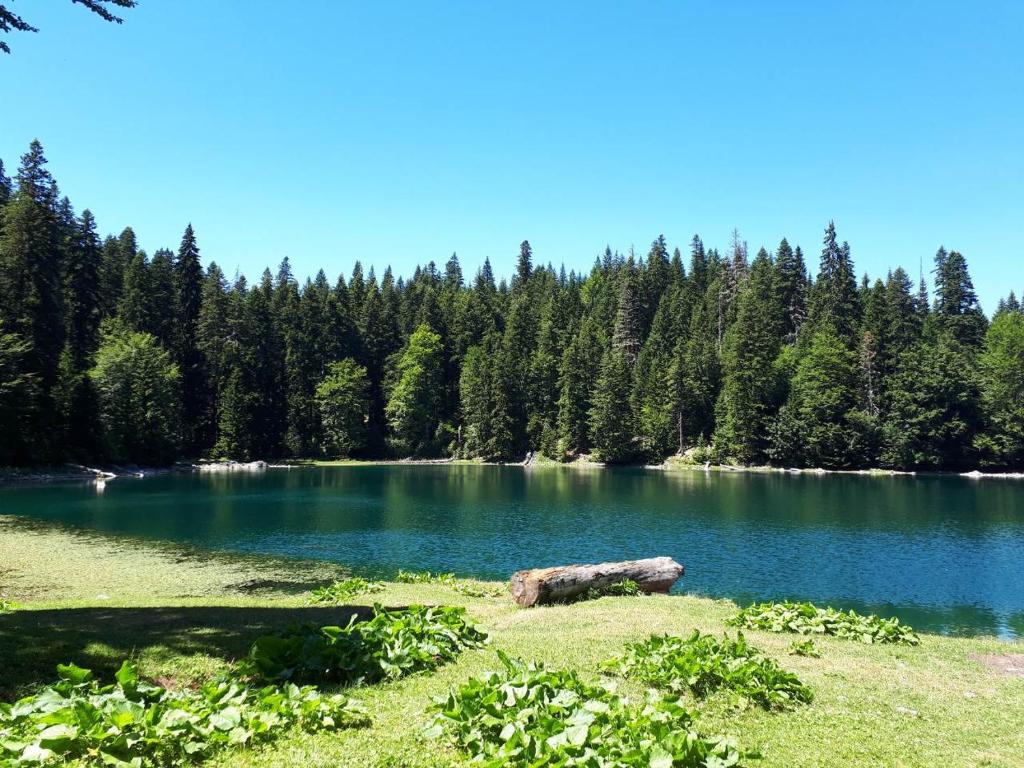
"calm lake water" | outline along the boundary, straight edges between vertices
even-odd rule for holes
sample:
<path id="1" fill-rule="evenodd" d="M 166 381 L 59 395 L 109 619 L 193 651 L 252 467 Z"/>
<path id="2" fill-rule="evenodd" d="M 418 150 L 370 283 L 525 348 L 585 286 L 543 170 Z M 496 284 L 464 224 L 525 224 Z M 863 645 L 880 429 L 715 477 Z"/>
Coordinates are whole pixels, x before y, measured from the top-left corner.
<path id="1" fill-rule="evenodd" d="M 261 474 L 175 475 L 110 481 L 102 493 L 89 483 L 0 489 L 0 511 L 110 533 L 181 542 L 210 549 L 307 557 L 342 562 L 365 574 L 388 575 L 400 568 L 441 571 L 501 580 L 519 568 L 668 555 L 687 566 L 679 590 L 740 601 L 791 597 L 898 616 L 924 631 L 1024 637 L 1024 484 L 1010 480 L 977 481 L 958 477 L 880 477 L 678 472 L 636 469 L 592 470 L 552 467 L 410 466 L 357 466 L 270 470 Z"/>

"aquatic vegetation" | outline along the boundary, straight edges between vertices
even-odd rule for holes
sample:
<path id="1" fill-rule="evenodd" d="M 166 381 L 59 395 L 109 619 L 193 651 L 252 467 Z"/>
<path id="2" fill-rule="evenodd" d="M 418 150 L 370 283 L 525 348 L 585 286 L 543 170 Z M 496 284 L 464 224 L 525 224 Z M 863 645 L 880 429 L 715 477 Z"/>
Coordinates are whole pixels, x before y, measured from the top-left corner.
<path id="1" fill-rule="evenodd" d="M 198 762 L 225 748 L 248 746 L 274 739 L 279 733 L 296 726 L 307 732 L 345 728 L 368 723 L 364 710 L 347 696 L 322 694 L 314 688 L 292 685 L 253 688 L 237 680 L 222 677 L 195 690 L 172 691 L 142 680 L 130 662 L 123 662 L 114 684 L 100 685 L 89 670 L 72 665 L 58 666 L 58 682 L 12 704 L 0 704 L 0 766 L 63 764 L 74 759 L 111 766 L 174 766 Z"/>
<path id="2" fill-rule="evenodd" d="M 471 756 L 473 763 L 493 768 L 501 766 L 578 766 L 676 768 L 696 767 L 721 768 L 738 764 L 741 754 L 732 739 L 702 736 L 694 729 L 694 715 L 674 696 L 651 695 L 646 701 L 634 704 L 607 687 L 583 681 L 574 670 L 547 670 L 542 664 L 513 660 L 498 652 L 505 669 L 482 678 L 472 678 L 444 697 L 437 698 L 431 710 L 435 715 L 426 735 L 445 738 Z"/>
<path id="3" fill-rule="evenodd" d="M 359 622 L 354 616 L 346 627 L 304 625 L 258 638 L 251 648 L 245 667 L 250 673 L 271 681 L 286 680 L 326 682 L 354 685 L 393 679 L 431 669 L 453 660 L 465 649 L 481 646 L 487 639 L 486 633 L 467 620 L 464 608 L 415 606 L 399 610 L 388 610 L 376 604 L 373 617 Z"/>
<path id="4" fill-rule="evenodd" d="M 671 635 L 653 636 L 644 641 L 627 645 L 625 655 L 605 663 L 604 668 L 608 671 L 677 693 L 689 692 L 698 698 L 704 698 L 720 690 L 725 690 L 737 696 L 742 704 L 751 702 L 766 709 L 786 709 L 795 704 L 811 702 L 812 691 L 795 675 L 782 669 L 775 661 L 748 644 L 741 632 L 734 638 L 725 637 L 721 640 L 696 630 L 687 639 Z"/>
<path id="5" fill-rule="evenodd" d="M 369 581 L 360 577 L 350 577 L 312 590 L 309 601 L 313 603 L 337 603 L 363 594 L 378 593 L 385 589 L 385 585 L 379 582 Z"/>
<path id="6" fill-rule="evenodd" d="M 919 645 L 920 639 L 911 627 L 900 623 L 898 618 L 884 619 L 875 615 L 861 615 L 852 610 L 842 611 L 831 608 L 820 608 L 810 603 L 778 602 L 754 603 L 741 610 L 725 623 L 731 626 L 782 633 L 788 632 L 806 635 L 820 634 L 858 640 L 868 644 L 894 644 Z"/>

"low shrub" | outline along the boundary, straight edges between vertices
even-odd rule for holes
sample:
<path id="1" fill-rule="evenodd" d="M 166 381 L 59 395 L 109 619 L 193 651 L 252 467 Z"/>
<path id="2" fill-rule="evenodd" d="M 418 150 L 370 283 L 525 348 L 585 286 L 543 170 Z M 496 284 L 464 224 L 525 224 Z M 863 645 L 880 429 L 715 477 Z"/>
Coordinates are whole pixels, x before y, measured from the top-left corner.
<path id="1" fill-rule="evenodd" d="M 373 593 L 378 593 L 386 589 L 383 583 L 369 581 L 360 577 L 350 577 L 312 590 L 309 601 L 313 603 L 338 603 L 359 595 Z"/>
<path id="2" fill-rule="evenodd" d="M 812 692 L 795 675 L 782 669 L 775 661 L 748 644 L 741 633 L 734 639 L 726 637 L 721 640 L 695 630 L 688 638 L 672 636 L 652 636 L 645 641 L 627 645 L 625 655 L 605 663 L 604 668 L 608 671 L 677 693 L 689 692 L 700 699 L 722 689 L 737 695 L 742 703 L 752 702 L 766 709 L 785 709 L 795 704 L 811 702 Z"/>
<path id="3" fill-rule="evenodd" d="M 861 615 L 852 610 L 842 611 L 831 608 L 821 608 L 809 603 L 778 602 L 754 603 L 725 622 L 732 626 L 780 633 L 788 632 L 806 635 L 820 634 L 858 640 L 868 644 L 894 644 L 919 645 L 920 639 L 912 628 L 899 622 L 898 618 L 884 619 L 874 615 Z"/>
<path id="4" fill-rule="evenodd" d="M 371 683 L 386 679 L 394 679 L 439 666 L 455 659 L 464 648 L 479 647 L 486 639 L 486 633 L 467 620 L 463 608 L 414 606 L 399 610 L 387 610 L 376 604 L 373 617 L 359 622 L 354 616 L 346 627 L 304 625 L 258 638 L 252 646 L 245 667 L 251 673 L 267 680 L 323 681 L 351 685 Z"/>
<path id="5" fill-rule="evenodd" d="M 738 764 L 741 754 L 732 740 L 720 737 L 704 737 L 695 731 L 692 714 L 676 697 L 651 695 L 646 702 L 635 704 L 606 687 L 582 681 L 574 671 L 545 669 L 542 665 L 514 661 L 499 652 L 504 669 L 483 678 L 473 678 L 444 697 L 437 698 L 431 710 L 435 716 L 426 734 L 446 738 L 473 758 L 471 762 L 490 768 L 526 766 L 599 766 L 606 768 L 684 768 L 699 766 L 722 768 Z"/>
<path id="6" fill-rule="evenodd" d="M 364 710 L 342 695 L 323 695 L 313 688 L 291 685 L 254 688 L 227 678 L 211 681 L 198 690 L 172 691 L 141 680 L 132 664 L 125 662 L 117 673 L 114 685 L 100 685 L 90 671 L 73 665 L 58 666 L 59 682 L 12 704 L 0 704 L 0 766 L 49 765 L 80 759 L 89 764 L 120 766 L 176 766 L 198 762 L 223 749 L 269 741 L 294 725 L 307 732 L 356 726 L 367 722 Z"/>

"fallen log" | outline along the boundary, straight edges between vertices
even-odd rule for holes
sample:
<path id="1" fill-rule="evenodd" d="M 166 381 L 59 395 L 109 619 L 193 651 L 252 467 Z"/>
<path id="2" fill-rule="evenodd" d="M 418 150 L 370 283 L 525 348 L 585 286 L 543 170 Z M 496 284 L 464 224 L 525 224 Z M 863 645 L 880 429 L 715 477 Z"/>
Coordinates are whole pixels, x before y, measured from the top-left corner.
<path id="1" fill-rule="evenodd" d="M 665 592 L 684 574 L 684 567 L 667 556 L 638 560 L 595 564 L 562 566 L 518 571 L 512 575 L 510 590 L 516 602 L 524 607 L 570 600 L 592 588 L 599 589 L 628 579 L 635 582 L 644 593 Z"/>

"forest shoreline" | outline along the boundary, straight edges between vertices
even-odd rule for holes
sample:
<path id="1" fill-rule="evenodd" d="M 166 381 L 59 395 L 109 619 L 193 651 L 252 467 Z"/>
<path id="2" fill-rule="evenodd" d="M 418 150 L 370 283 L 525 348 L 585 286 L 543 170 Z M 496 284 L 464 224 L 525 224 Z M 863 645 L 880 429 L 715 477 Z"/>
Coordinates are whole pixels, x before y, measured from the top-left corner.
<path id="1" fill-rule="evenodd" d="M 814 476 L 845 475 L 876 477 L 959 477 L 978 480 L 1024 480 L 1024 472 L 985 472 L 979 469 L 963 472 L 947 470 L 908 471 L 877 468 L 838 470 L 819 468 L 791 468 L 766 465 L 699 464 L 680 461 L 671 456 L 660 464 L 636 463 L 610 465 L 587 458 L 564 462 L 541 456 L 531 456 L 521 462 L 505 462 L 452 458 L 422 459 L 294 459 L 279 461 L 236 462 L 232 461 L 204 462 L 180 462 L 173 465 L 143 467 L 100 464 L 96 466 L 69 464 L 60 466 L 20 467 L 0 467 L 0 487 L 83 481 L 105 482 L 120 478 L 141 478 L 172 473 L 215 472 L 251 472 L 310 467 L 375 466 L 427 466 L 431 465 L 524 467 L 529 469 L 560 467 L 582 470 L 607 469 L 617 467 L 638 468 L 668 472 L 804 475 Z"/>

